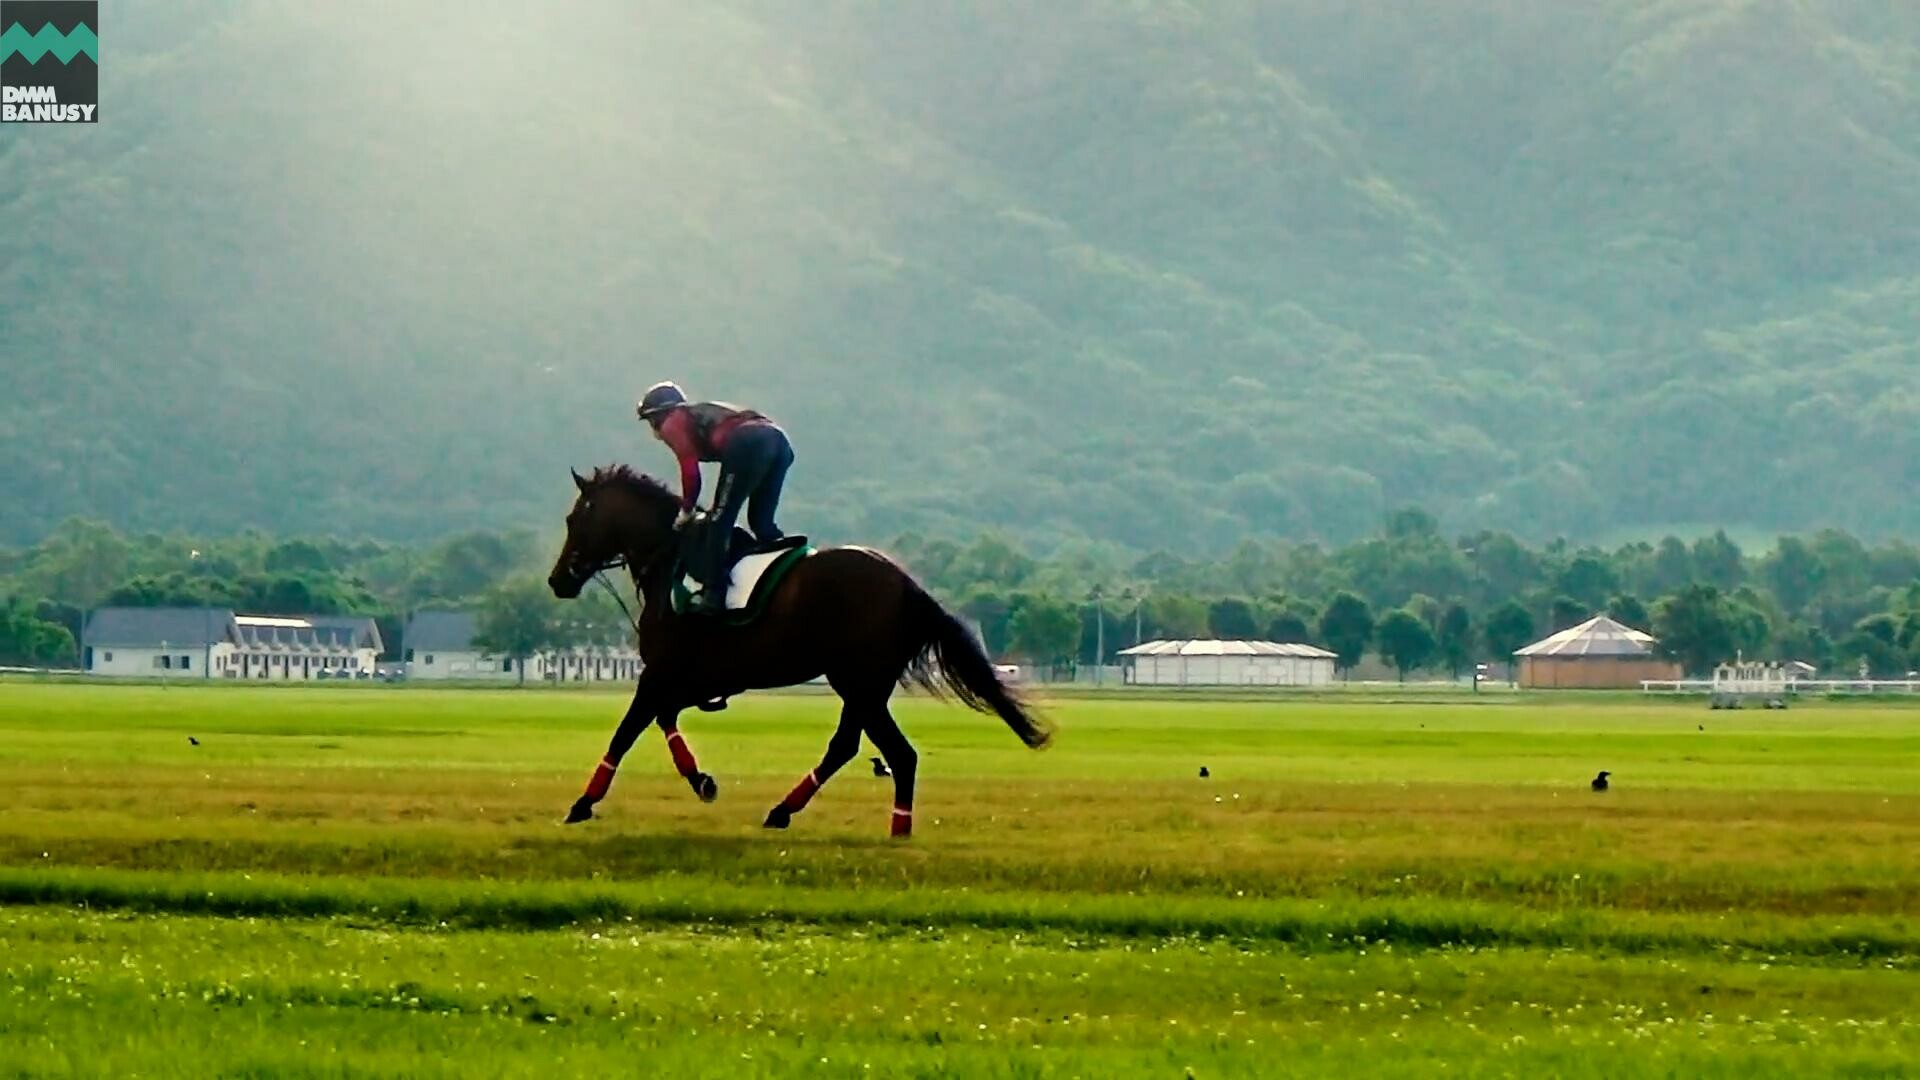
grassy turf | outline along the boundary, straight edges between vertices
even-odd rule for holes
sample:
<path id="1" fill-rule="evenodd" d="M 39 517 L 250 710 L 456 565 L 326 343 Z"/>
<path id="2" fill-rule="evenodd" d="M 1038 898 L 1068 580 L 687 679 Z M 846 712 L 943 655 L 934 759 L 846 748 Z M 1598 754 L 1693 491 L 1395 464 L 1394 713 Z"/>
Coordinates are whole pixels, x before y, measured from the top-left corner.
<path id="1" fill-rule="evenodd" d="M 672 773 L 656 735 L 640 743 L 595 822 L 555 824 L 600 753 L 622 700 L 604 693 L 0 685 L 0 1072 L 137 1075 L 431 1073 L 476 1075 L 671 1069 L 689 1075 L 1433 1075 L 1901 1075 L 1920 1068 L 1920 965 L 1920 710 L 1874 704 L 1808 705 L 1782 713 L 1715 713 L 1700 704 L 1588 698 L 1203 700 L 1100 695 L 1056 701 L 1059 745 L 1029 753 L 993 720 L 910 700 L 896 710 L 923 755 L 915 841 L 884 841 L 890 786 L 856 763 L 785 834 L 761 831 L 759 817 L 820 754 L 835 706 L 817 695 L 745 700 L 684 727 L 724 795 L 706 807 Z M 1585 780 L 1610 768 L 1616 790 L 1595 797 Z"/>

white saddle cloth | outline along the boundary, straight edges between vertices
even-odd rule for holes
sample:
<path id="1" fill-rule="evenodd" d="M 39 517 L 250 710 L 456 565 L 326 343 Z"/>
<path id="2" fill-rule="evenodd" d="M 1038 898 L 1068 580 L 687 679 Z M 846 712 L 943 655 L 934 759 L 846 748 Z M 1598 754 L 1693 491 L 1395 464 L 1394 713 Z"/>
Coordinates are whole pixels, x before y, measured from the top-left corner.
<path id="1" fill-rule="evenodd" d="M 790 553 L 790 548 L 750 555 L 741 559 L 733 566 L 725 605 L 727 610 L 741 610 L 747 607 L 757 585 L 766 572 L 781 558 Z M 700 583 L 690 576 L 683 581 L 689 594 L 697 595 L 700 589 Z"/>

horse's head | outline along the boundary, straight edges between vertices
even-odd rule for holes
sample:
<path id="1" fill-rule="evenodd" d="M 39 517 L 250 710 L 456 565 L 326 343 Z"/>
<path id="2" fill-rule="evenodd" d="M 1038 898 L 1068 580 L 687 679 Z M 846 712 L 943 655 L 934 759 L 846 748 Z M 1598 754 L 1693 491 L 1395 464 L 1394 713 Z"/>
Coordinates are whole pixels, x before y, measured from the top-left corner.
<path id="1" fill-rule="evenodd" d="M 624 466 L 596 470 L 591 478 L 572 473 L 579 494 L 566 519 L 567 537 L 547 581 L 556 596 L 562 599 L 576 598 L 595 573 L 625 563 L 640 574 L 670 546 L 678 499 L 661 484 Z"/>

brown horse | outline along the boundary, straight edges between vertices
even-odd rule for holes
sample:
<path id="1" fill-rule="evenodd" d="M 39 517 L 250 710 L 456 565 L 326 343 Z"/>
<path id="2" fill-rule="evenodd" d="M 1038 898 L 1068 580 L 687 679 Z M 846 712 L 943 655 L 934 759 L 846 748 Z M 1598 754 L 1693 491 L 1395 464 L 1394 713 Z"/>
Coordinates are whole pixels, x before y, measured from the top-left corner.
<path id="1" fill-rule="evenodd" d="M 785 828 L 824 783 L 858 754 L 863 732 L 883 755 L 896 783 L 891 835 L 910 836 L 917 754 L 888 710 L 895 687 L 914 684 L 937 695 L 950 694 L 977 711 L 996 713 L 1029 748 L 1045 747 L 1052 733 L 1004 683 L 968 629 L 896 564 L 877 552 L 855 547 L 825 549 L 806 557 L 780 582 L 760 617 L 745 626 L 672 613 L 669 592 L 679 545 L 674 523 L 680 501 L 659 482 L 620 466 L 596 470 L 590 479 L 573 474 L 579 495 L 567 519 L 568 536 L 548 580 L 556 597 L 573 599 L 598 572 L 621 565 L 629 571 L 644 607 L 637 626 L 643 669 L 632 701 L 583 795 L 572 805 L 567 822 L 585 821 L 606 794 L 620 761 L 650 723 L 660 725 L 678 770 L 705 802 L 717 797 L 715 779 L 700 771 L 676 724 L 680 712 L 752 689 L 792 686 L 823 676 L 843 701 L 839 723 L 820 762 L 765 818 L 767 828 Z"/>

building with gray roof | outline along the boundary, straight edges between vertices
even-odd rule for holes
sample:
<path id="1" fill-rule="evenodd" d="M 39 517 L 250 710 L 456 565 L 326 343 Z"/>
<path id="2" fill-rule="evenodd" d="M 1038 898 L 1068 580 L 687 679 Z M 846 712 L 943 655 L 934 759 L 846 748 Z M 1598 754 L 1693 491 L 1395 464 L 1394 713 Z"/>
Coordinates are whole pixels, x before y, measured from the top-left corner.
<path id="1" fill-rule="evenodd" d="M 108 607 L 92 612 L 82 627 L 82 668 L 93 675 L 128 677 L 162 677 L 293 680 L 371 677 L 384 644 L 374 619 L 356 616 L 252 616 L 220 608 L 152 608 Z"/>
<path id="2" fill-rule="evenodd" d="M 596 682 L 629 681 L 637 679 L 642 664 L 630 640 L 608 647 L 585 646 L 559 650 L 546 650 L 526 660 L 525 680 L 514 658 L 501 656 L 479 645 L 479 617 L 475 612 L 454 610 L 422 610 L 411 615 L 403 628 L 402 645 L 406 674 L 409 680 L 509 682 L 532 680 L 555 682 Z"/>

